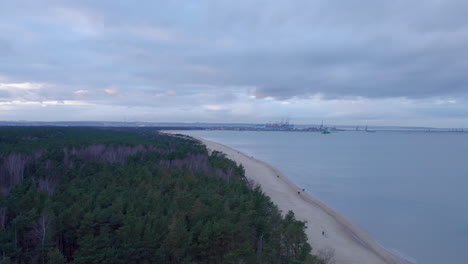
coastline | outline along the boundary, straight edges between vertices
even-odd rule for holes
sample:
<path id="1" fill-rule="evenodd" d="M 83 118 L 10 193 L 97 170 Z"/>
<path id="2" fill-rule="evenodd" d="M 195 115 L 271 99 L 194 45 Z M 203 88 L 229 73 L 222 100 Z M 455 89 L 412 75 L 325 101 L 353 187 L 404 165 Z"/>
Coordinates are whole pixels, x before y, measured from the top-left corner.
<path id="1" fill-rule="evenodd" d="M 219 143 L 214 142 L 198 137 L 188 136 L 199 141 L 206 146 L 209 151 L 219 151 L 224 153 L 227 157 L 244 166 L 247 178 L 259 184 L 262 190 L 283 213 L 292 210 L 295 214 L 297 219 L 303 221 L 307 221 L 307 226 L 306 233 L 315 254 L 321 251 L 332 249 L 334 250 L 334 259 L 336 264 L 401 264 L 406 263 L 382 247 L 365 232 L 340 215 L 321 201 L 306 192 L 279 171 L 269 164 Z M 181 131 L 159 131 L 174 135 L 173 133 L 184 133 Z"/>

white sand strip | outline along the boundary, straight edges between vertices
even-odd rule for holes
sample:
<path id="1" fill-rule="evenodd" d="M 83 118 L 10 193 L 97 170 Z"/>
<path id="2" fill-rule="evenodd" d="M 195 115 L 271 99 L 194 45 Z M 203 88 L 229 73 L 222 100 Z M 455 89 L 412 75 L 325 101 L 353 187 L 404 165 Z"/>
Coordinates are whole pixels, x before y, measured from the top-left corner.
<path id="1" fill-rule="evenodd" d="M 403 262 L 391 254 L 383 248 L 363 231 L 319 200 L 306 193 L 299 187 L 293 183 L 279 171 L 268 164 L 221 144 L 209 141 L 201 138 L 197 138 L 211 151 L 215 150 L 225 153 L 227 157 L 244 166 L 246 175 L 249 180 L 253 180 L 260 185 L 263 192 L 270 197 L 283 213 L 292 210 L 295 214 L 297 219 L 308 222 L 306 232 L 314 253 L 327 248 L 334 248 L 334 258 L 336 264 L 394 264 Z"/>

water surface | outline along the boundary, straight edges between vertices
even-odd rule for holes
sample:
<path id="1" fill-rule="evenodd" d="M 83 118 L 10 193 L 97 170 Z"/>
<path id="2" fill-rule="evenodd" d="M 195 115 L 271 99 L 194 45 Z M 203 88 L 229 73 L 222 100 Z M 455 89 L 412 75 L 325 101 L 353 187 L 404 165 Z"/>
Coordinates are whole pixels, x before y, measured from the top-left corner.
<path id="1" fill-rule="evenodd" d="M 387 249 L 419 264 L 438 264 L 442 263 L 461 264 L 468 264 L 468 133 L 381 132 L 371 133 L 351 131 L 323 135 L 319 133 L 288 132 L 188 131 L 184 134 L 196 136 L 224 144 L 269 163 L 279 169 L 293 181 L 352 221 L 367 232 Z"/>

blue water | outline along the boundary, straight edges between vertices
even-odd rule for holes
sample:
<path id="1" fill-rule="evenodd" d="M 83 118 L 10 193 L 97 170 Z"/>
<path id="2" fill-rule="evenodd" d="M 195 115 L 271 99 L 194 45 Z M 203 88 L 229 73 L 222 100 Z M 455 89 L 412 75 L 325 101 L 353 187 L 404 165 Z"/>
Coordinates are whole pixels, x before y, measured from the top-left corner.
<path id="1" fill-rule="evenodd" d="M 293 181 L 323 201 L 366 231 L 376 240 L 386 248 L 418 264 L 468 264 L 468 133 L 380 132 L 373 133 L 357 132 L 341 132 L 324 135 L 317 133 L 283 132 L 190 131 L 185 133 L 225 144 L 269 163 L 279 169 Z"/>

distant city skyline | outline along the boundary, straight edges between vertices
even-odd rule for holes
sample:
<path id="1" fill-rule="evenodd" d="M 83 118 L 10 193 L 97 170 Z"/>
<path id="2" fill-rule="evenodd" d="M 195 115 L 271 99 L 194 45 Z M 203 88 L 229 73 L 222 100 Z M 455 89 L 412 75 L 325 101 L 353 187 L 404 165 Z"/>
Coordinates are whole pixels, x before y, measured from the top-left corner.
<path id="1" fill-rule="evenodd" d="M 99 1 L 18 0 L 0 2 L 0 121 L 98 121 L 263 123 L 288 118 L 296 124 L 319 124 L 323 119 L 327 124 L 346 125 L 375 125 L 449 127 L 460 128 L 468 126 L 468 2 L 459 0 L 395 1 L 372 0 L 338 2 L 328 1 L 223 1 L 217 0 L 189 2 L 161 1 Z"/>

